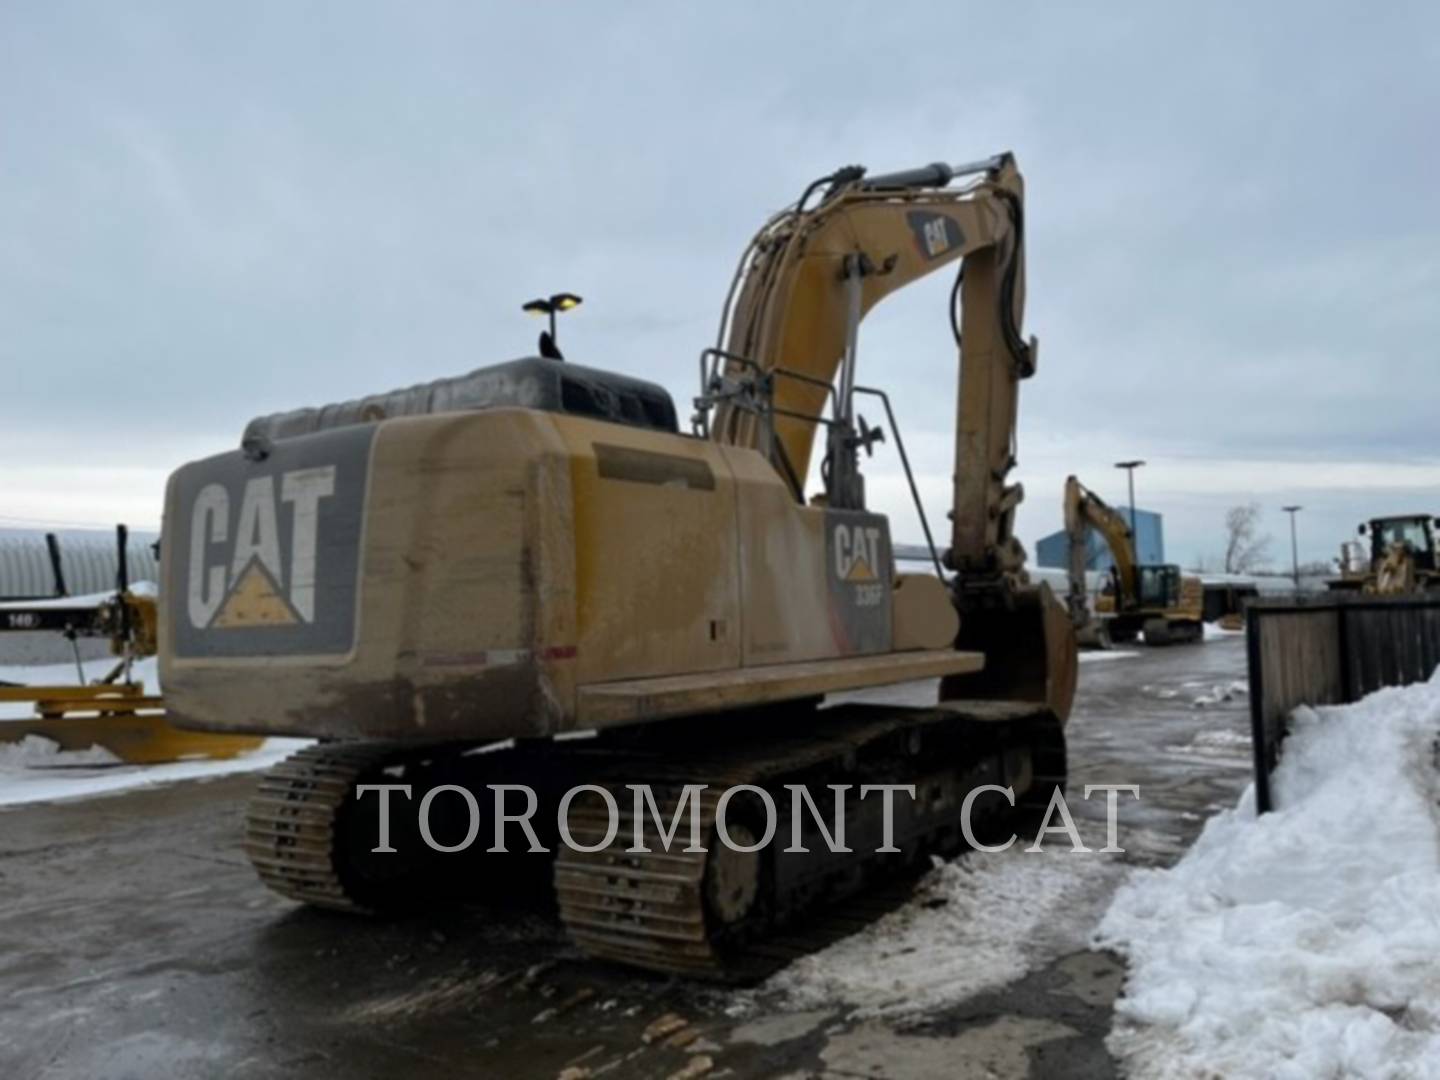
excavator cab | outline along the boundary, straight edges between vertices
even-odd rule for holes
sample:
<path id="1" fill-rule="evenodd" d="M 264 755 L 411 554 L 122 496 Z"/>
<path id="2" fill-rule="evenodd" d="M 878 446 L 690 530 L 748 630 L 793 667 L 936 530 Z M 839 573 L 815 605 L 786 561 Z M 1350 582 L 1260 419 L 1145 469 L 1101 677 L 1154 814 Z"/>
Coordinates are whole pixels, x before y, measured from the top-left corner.
<path id="1" fill-rule="evenodd" d="M 1174 564 L 1155 564 L 1137 566 L 1139 605 L 1144 608 L 1171 608 L 1179 605 L 1181 592 L 1181 577 L 1179 567 Z"/>
<path id="2" fill-rule="evenodd" d="M 1108 612 L 1113 612 L 1122 606 L 1129 608 L 1168 608 L 1178 604 L 1181 593 L 1181 577 L 1179 567 L 1173 564 L 1154 564 L 1135 566 L 1136 590 L 1134 599 L 1118 600 L 1125 592 L 1120 585 L 1118 569 L 1111 567 L 1100 594 L 1108 601 L 1101 607 Z"/>

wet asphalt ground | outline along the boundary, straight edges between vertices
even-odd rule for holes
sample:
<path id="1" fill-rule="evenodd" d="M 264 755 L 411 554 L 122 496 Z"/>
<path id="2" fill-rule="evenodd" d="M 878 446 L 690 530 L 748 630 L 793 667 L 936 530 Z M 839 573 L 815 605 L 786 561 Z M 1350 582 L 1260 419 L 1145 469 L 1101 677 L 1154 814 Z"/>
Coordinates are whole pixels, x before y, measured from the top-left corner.
<path id="1" fill-rule="evenodd" d="M 437 1077 L 646 1078 L 745 1077 L 1106 1077 L 1115 1073 L 1103 1043 L 1125 972 L 1116 957 L 1080 949 L 1049 956 L 1009 985 L 929 1012 L 888 1020 L 861 1018 L 840 1003 L 799 1013 L 752 1002 L 741 1015 L 727 989 L 635 973 L 582 958 L 548 915 L 472 908 L 409 921 L 373 922 L 305 910 L 264 891 L 239 848 L 243 814 L 253 775 L 150 788 L 112 797 L 0 810 L 0 1078 Z M 1246 697 L 1195 704 L 1245 676 L 1241 638 L 1085 663 L 1069 732 L 1071 791 L 1090 783 L 1139 783 L 1141 799 L 1120 801 L 1120 840 L 1130 865 L 1165 865 L 1177 858 L 1212 812 L 1231 805 L 1250 778 Z M 1071 801 L 1087 842 L 1104 843 L 1104 802 Z M 918 683 L 885 694 L 918 702 L 933 688 Z"/>

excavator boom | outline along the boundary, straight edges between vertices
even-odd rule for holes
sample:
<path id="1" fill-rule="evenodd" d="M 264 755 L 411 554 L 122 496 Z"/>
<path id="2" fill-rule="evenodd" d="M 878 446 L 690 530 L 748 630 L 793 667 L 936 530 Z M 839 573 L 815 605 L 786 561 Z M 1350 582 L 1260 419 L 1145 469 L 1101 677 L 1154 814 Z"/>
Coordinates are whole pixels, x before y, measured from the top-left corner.
<path id="1" fill-rule="evenodd" d="M 723 369 L 701 389 L 699 428 L 717 442 L 761 450 L 801 502 L 817 429 L 825 428 L 824 493 L 813 500 L 841 510 L 865 507 L 856 451 L 879 437 L 856 414 L 858 331 L 865 314 L 886 296 L 947 265 L 960 264 L 951 298 L 950 320 L 959 355 L 950 538 L 943 557 L 962 624 L 956 647 L 982 649 L 988 657 L 984 673 L 944 681 L 942 694 L 1044 700 L 1065 716 L 1074 691 L 1073 639 L 1064 612 L 1045 589 L 1028 585 L 1024 550 L 1014 535 L 1014 517 L 1024 490 L 1006 480 L 1014 465 L 1019 382 L 1035 372 L 1037 344 L 1021 336 L 1025 290 L 1023 180 L 1012 155 L 1005 152 L 967 166 L 933 165 L 870 178 L 858 166 L 842 169 L 811 184 L 796 204 L 772 218 L 752 240 L 740 262 L 721 323 Z M 813 209 L 808 200 L 824 188 Z"/>
<path id="2" fill-rule="evenodd" d="M 773 410 L 769 418 L 722 403 L 711 433 L 718 442 L 766 449 L 800 500 L 818 423 L 828 402 L 841 440 L 852 435 L 858 325 L 884 297 L 942 268 L 963 260 L 953 299 L 952 322 L 960 352 L 952 526 L 947 565 L 971 577 L 1019 572 L 1025 558 L 1013 536 L 1014 511 L 1023 494 L 1004 480 L 1012 468 L 1018 382 L 1034 372 L 1036 347 L 1019 336 L 1024 304 L 1023 179 L 1009 153 L 964 166 L 937 165 L 869 178 L 853 166 L 815 183 L 829 186 L 814 209 L 806 209 L 805 198 L 767 223 L 745 249 L 722 324 L 721 337 L 731 362 L 726 377 L 739 382 L 769 378 Z M 847 496 L 831 483 L 830 505 Z M 842 460 L 832 466 L 831 480 L 846 469 Z M 963 176 L 972 180 L 961 188 L 947 186 Z"/>
<path id="3" fill-rule="evenodd" d="M 1064 503 L 1064 518 L 1069 550 L 1069 572 L 1072 603 L 1077 587 L 1083 598 L 1088 547 L 1087 534 L 1092 528 L 1100 534 L 1109 549 L 1115 566 L 1118 591 L 1117 601 L 1122 608 L 1138 603 L 1137 568 L 1132 530 L 1123 517 L 1096 494 L 1071 475 L 1066 480 Z"/>

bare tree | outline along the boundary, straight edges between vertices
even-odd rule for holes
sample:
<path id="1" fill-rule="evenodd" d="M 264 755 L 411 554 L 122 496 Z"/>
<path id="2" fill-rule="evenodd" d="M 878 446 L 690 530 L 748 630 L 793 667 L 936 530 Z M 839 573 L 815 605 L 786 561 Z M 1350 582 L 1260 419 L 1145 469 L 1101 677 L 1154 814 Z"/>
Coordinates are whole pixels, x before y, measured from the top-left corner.
<path id="1" fill-rule="evenodd" d="M 1268 534 L 1260 534 L 1258 530 L 1260 505 L 1253 503 L 1231 507 L 1225 514 L 1226 542 L 1224 568 L 1225 573 L 1240 574 L 1250 573 L 1259 569 L 1268 559 L 1268 550 L 1271 539 Z"/>

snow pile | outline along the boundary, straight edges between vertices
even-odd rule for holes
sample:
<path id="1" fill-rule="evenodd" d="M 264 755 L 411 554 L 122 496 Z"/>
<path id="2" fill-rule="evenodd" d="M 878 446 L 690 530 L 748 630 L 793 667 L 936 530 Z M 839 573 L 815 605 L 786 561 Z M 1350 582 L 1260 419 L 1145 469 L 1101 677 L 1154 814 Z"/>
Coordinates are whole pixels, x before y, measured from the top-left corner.
<path id="1" fill-rule="evenodd" d="M 61 751 L 53 741 L 36 735 L 26 735 L 17 742 L 0 742 L 0 776 L 8 770 L 35 767 L 114 765 L 120 763 L 120 759 L 104 748 L 97 746 L 81 751 Z"/>
<path id="2" fill-rule="evenodd" d="M 1381 691 L 1352 706 L 1297 710 L 1274 781 L 1278 810 L 1256 819 L 1252 785 L 1234 809 L 1214 816 L 1185 858 L 1168 870 L 1141 870 L 1120 890 L 1097 933 L 1097 944 L 1122 951 L 1130 961 L 1130 977 L 1108 1045 L 1134 1075 L 1304 1078 L 1322 1076 L 1440 1076 L 1440 830 L 1435 744 L 1440 725 L 1439 675 L 1431 683 Z"/>
<path id="3" fill-rule="evenodd" d="M 788 966 L 740 1001 L 741 1012 L 760 1004 L 793 1010 L 845 1006 L 861 1017 L 927 1011 L 1006 985 L 1059 957 L 1082 949 L 1123 869 L 1115 855 L 1071 852 L 1064 841 L 1051 838 L 1044 852 L 1026 853 L 1020 841 L 1003 853 L 971 852 L 931 870 L 905 905 L 857 933 Z"/>

